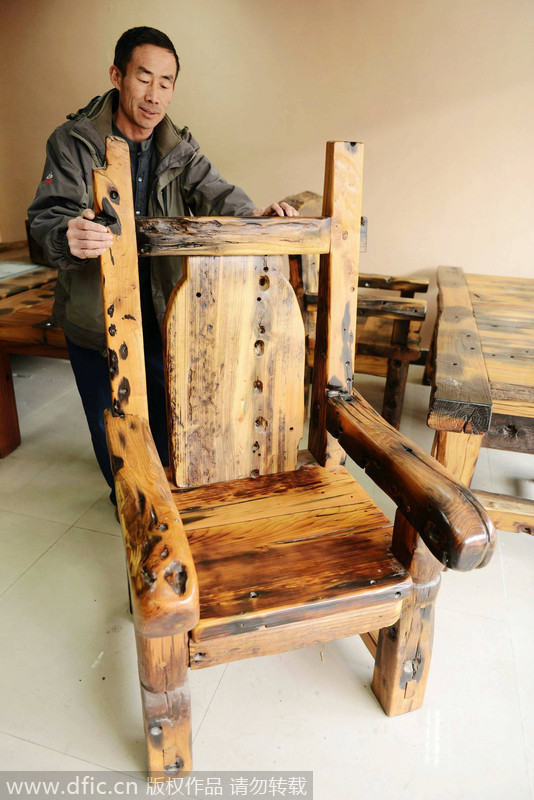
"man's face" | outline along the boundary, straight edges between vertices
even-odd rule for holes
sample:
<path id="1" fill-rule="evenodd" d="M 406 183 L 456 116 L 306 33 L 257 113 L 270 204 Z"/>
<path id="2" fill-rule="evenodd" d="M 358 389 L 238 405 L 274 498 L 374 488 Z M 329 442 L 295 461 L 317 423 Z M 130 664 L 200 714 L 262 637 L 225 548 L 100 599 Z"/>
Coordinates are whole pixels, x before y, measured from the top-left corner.
<path id="1" fill-rule="evenodd" d="M 142 141 L 149 138 L 154 128 L 164 117 L 173 95 L 176 72 L 176 61 L 172 53 L 162 48 L 152 45 L 147 44 L 138 46 L 134 50 L 123 77 L 115 64 L 110 69 L 111 82 L 120 92 L 119 106 L 115 122 L 124 135 L 135 141 Z"/>

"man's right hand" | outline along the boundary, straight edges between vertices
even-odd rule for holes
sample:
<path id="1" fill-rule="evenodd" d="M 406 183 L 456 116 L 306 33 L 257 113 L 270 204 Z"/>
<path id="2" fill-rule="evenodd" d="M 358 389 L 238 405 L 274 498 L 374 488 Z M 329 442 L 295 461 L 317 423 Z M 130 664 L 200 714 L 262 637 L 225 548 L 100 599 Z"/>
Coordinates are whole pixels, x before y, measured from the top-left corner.
<path id="1" fill-rule="evenodd" d="M 73 256 L 81 259 L 94 258 L 103 254 L 113 243 L 113 234 L 105 227 L 97 223 L 91 221 L 95 216 L 94 210 L 86 209 L 82 216 L 69 220 L 67 231 L 67 238 L 70 251 Z"/>

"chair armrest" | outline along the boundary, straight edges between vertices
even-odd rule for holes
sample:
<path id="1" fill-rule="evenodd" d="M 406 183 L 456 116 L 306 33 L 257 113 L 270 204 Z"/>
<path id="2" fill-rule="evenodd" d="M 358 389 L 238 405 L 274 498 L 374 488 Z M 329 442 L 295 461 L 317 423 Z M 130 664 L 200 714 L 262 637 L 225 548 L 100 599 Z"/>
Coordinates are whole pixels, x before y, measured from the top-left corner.
<path id="1" fill-rule="evenodd" d="M 130 415 L 121 417 L 113 416 L 109 408 L 105 413 L 105 423 L 112 468 L 114 474 L 118 508 L 125 544 L 133 610 L 136 629 L 145 636 L 163 636 L 191 630 L 199 620 L 199 595 L 197 575 L 185 531 L 175 504 L 147 422 L 143 417 Z"/>
<path id="2" fill-rule="evenodd" d="M 463 571 L 482 566 L 489 561 L 495 542 L 495 529 L 487 513 L 471 492 L 451 475 L 446 469 L 414 443 L 390 426 L 356 391 L 352 395 L 330 394 L 327 405 L 327 424 L 329 432 L 338 439 L 342 447 L 354 460 L 397 505 L 401 512 L 420 534 L 425 543 L 436 558 L 446 566 Z"/>

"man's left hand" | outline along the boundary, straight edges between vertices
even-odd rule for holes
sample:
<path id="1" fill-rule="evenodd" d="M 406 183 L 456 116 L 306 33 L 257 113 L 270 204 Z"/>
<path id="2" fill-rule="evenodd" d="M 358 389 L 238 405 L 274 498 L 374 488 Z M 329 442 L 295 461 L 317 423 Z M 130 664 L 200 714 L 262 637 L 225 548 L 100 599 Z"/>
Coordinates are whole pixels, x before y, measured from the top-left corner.
<path id="1" fill-rule="evenodd" d="M 279 203 L 273 203 L 264 208 L 257 208 L 252 213 L 252 217 L 267 216 L 299 216 L 299 212 L 289 204 L 283 201 Z"/>

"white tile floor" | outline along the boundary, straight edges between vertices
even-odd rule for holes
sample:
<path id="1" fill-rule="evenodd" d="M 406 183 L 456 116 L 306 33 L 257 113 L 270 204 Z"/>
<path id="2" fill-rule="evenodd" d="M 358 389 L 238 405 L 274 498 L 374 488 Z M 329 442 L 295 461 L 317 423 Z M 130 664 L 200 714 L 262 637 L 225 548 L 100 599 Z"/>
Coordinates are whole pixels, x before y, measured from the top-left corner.
<path id="1" fill-rule="evenodd" d="M 523 800 L 534 797 L 534 627 L 531 610 L 534 593 L 534 538 L 502 531 L 494 559 L 486 569 L 469 574 L 446 573 L 439 600 L 433 662 L 424 709 L 404 717 L 387 719 L 370 692 L 372 661 L 359 638 L 191 673 L 196 770 L 313 770 L 315 799 L 380 797 L 467 800 Z M 133 630 L 126 603 L 122 541 L 105 486 L 94 461 L 86 427 L 68 363 L 46 359 L 14 357 L 15 383 L 23 441 L 20 448 L 0 463 L 0 621 L 2 636 L 2 701 L 0 707 L 0 770 L 111 770 L 126 773 L 144 771 L 145 760 Z M 473 486 L 533 496 L 534 457 L 483 450 Z M 424 424 L 429 390 L 418 383 L 422 371 L 412 368 L 402 428 L 428 450 L 432 436 Z M 392 503 L 365 481 L 379 503 L 390 513 Z M 362 378 L 369 398 L 377 397 L 373 379 Z"/>

